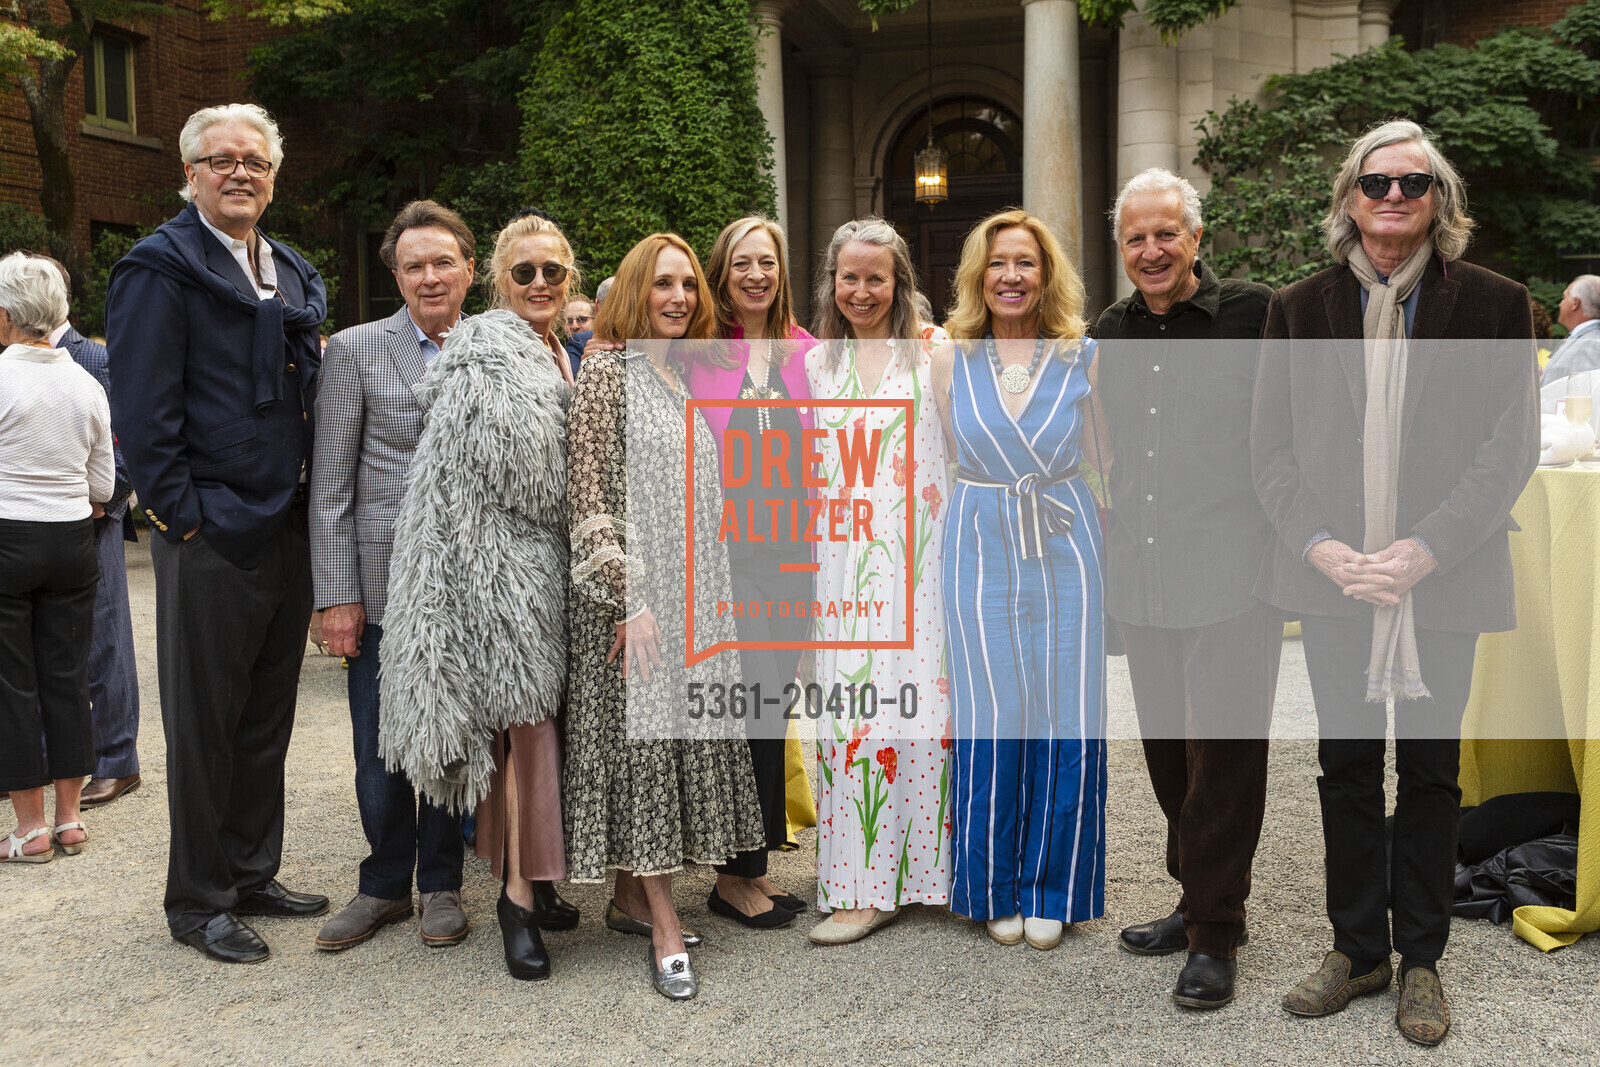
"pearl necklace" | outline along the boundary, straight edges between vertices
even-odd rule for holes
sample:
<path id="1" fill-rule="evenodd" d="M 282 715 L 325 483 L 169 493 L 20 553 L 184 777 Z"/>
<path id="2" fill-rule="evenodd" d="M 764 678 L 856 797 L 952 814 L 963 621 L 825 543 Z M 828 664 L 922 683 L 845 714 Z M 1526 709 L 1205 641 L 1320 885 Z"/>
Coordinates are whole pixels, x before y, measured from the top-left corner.
<path id="1" fill-rule="evenodd" d="M 768 338 L 765 343 L 765 355 L 761 382 L 741 390 L 740 399 L 759 399 L 774 400 L 779 398 L 779 390 L 769 386 L 772 360 L 772 341 Z M 758 430 L 771 430 L 771 409 L 764 406 L 755 408 Z"/>
<path id="2" fill-rule="evenodd" d="M 1020 364 L 1013 364 L 1002 368 L 997 351 L 997 345 L 991 333 L 984 338 L 988 358 L 998 378 L 1000 386 L 1007 392 L 1016 395 L 1027 391 L 1034 375 L 1042 360 L 1046 345 L 1046 339 L 1041 337 L 1037 341 L 1032 361 L 1025 370 Z"/>

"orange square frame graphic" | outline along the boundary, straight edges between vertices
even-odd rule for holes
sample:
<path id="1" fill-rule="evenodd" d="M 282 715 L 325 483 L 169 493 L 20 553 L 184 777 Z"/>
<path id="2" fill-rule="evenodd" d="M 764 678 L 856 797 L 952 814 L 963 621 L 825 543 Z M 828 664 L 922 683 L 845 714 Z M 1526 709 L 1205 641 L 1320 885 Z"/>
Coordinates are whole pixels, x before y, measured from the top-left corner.
<path id="1" fill-rule="evenodd" d="M 839 650 L 844 649 L 909 650 L 914 647 L 914 609 L 908 607 L 904 638 L 896 641 L 740 641 L 720 642 L 702 651 L 696 651 L 694 624 L 694 585 L 695 413 L 698 408 L 772 407 L 813 408 L 897 408 L 905 411 L 906 441 L 906 545 L 915 545 L 915 461 L 914 404 L 913 400 L 719 399 L 685 400 L 686 448 L 686 538 L 687 542 L 685 667 L 692 666 L 726 649 L 784 649 Z M 915 604 L 913 567 L 905 567 L 905 603 L 910 606 Z"/>

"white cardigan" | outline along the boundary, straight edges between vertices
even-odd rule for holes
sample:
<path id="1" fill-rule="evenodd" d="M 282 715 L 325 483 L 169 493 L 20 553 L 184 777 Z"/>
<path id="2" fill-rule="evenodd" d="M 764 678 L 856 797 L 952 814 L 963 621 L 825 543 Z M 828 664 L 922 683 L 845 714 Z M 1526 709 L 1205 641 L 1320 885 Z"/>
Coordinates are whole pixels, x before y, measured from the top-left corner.
<path id="1" fill-rule="evenodd" d="M 107 502 L 113 493 L 115 473 L 108 401 L 104 390 L 89 372 L 78 365 L 65 349 L 47 349 L 17 344 L 0 351 L 0 520 L 66 523 L 91 517 L 91 502 Z"/>

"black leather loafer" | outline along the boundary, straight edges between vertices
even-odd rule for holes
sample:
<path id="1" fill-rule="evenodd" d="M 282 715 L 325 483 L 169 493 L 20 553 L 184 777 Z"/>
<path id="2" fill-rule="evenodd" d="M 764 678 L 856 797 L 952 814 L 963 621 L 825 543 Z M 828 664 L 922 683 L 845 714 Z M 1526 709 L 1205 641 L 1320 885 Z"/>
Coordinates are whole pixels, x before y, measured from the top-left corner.
<path id="1" fill-rule="evenodd" d="M 1121 947 L 1130 953 L 1149 956 L 1164 956 L 1188 949 L 1188 940 L 1181 912 L 1175 911 L 1160 920 L 1130 926 L 1122 931 L 1119 940 Z M 1249 936 L 1247 928 L 1241 934 L 1238 945 L 1243 946 L 1248 942 Z"/>
<path id="2" fill-rule="evenodd" d="M 574 929 L 578 925 L 580 917 L 579 909 L 562 898 L 557 892 L 552 882 L 546 881 L 532 881 L 535 910 L 539 917 L 538 923 L 541 929 L 547 931 L 566 931 Z"/>
<path id="3" fill-rule="evenodd" d="M 551 972 L 551 960 L 541 938 L 537 913 L 522 908 L 510 900 L 503 888 L 496 907 L 503 938 L 504 952 L 508 973 L 515 979 L 531 981 L 549 979 Z"/>
<path id="4" fill-rule="evenodd" d="M 270 948 L 253 929 L 230 913 L 224 912 L 215 916 L 199 929 L 180 935 L 174 935 L 176 940 L 192 946 L 211 958 L 227 963 L 253 963 L 265 960 L 270 954 Z"/>
<path id="5" fill-rule="evenodd" d="M 708 908 L 714 913 L 733 920 L 753 929 L 771 929 L 789 925 L 796 917 L 797 913 L 781 906 L 774 904 L 768 911 L 752 915 L 747 915 L 721 897 L 714 886 L 708 898 Z"/>
<path id="6" fill-rule="evenodd" d="M 1173 992 L 1174 1002 L 1185 1007 L 1203 1010 L 1221 1008 L 1234 998 L 1234 983 L 1236 971 L 1236 960 L 1222 959 L 1190 951 Z"/>
<path id="7" fill-rule="evenodd" d="M 320 915 L 328 910 L 329 902 L 327 896 L 291 892 L 274 879 L 237 903 L 232 912 L 237 915 L 280 917 L 306 917 Z"/>

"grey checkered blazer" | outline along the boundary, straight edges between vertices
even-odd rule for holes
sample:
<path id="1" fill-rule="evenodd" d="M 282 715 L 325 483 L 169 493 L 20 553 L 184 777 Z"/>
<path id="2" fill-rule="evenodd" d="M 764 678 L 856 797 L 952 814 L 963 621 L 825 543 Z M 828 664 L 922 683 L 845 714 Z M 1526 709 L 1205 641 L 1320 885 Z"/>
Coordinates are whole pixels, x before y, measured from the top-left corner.
<path id="1" fill-rule="evenodd" d="M 309 520 L 316 609 L 351 603 L 361 603 L 368 623 L 381 624 L 386 603 L 393 530 L 405 493 L 407 472 L 424 426 L 424 412 L 413 391 L 426 369 L 415 328 L 404 306 L 390 318 L 342 330 L 330 339 L 320 371 L 316 411 L 315 462 L 312 467 Z"/>

